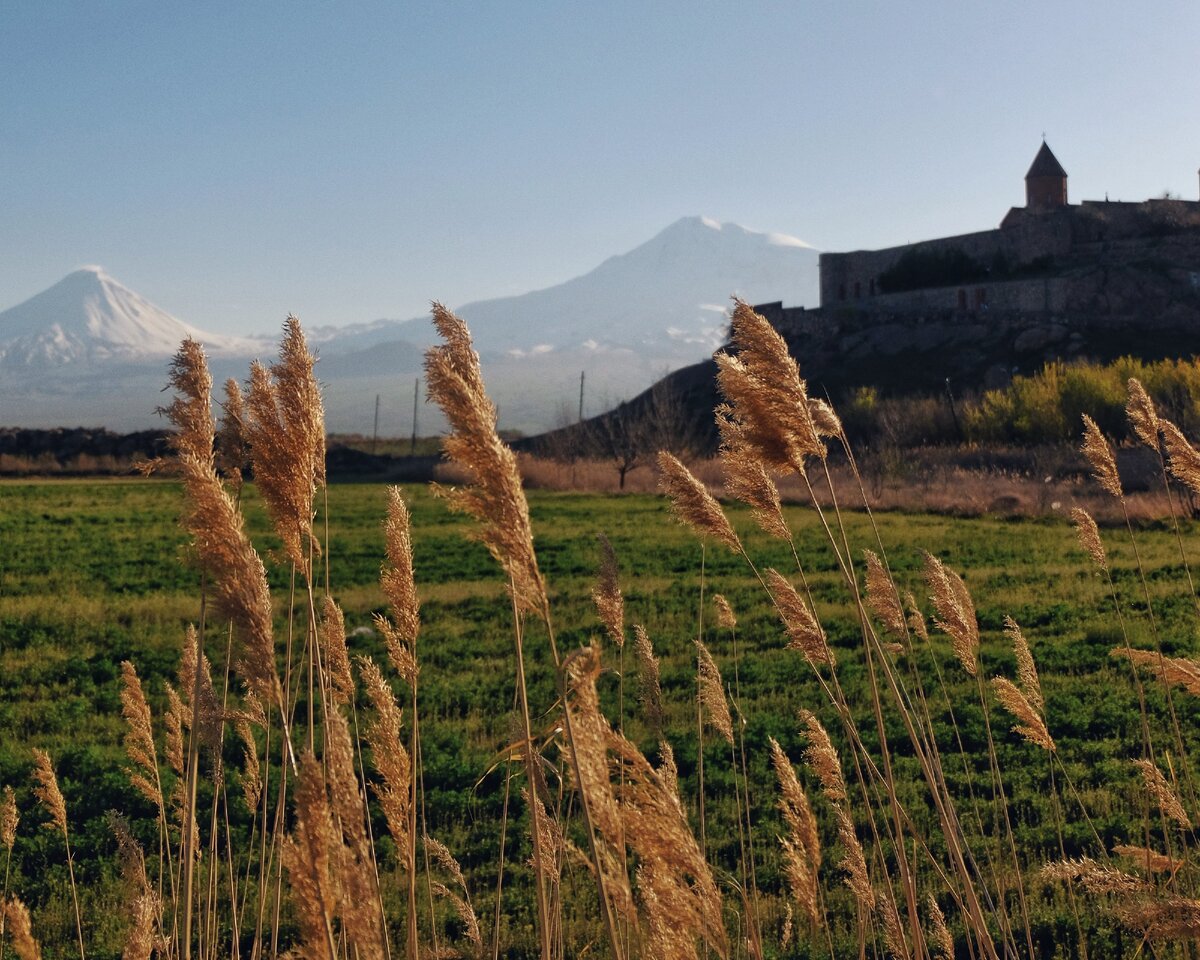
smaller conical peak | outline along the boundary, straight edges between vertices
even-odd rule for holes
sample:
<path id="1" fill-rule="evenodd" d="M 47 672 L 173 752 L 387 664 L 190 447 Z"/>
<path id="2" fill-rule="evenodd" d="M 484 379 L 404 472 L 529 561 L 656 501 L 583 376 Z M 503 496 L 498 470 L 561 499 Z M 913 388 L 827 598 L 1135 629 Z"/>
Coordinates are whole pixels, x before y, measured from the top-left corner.
<path id="1" fill-rule="evenodd" d="M 1040 148 L 1029 170 L 1026 175 L 1026 179 L 1038 177 L 1067 177 L 1067 173 L 1044 139 Z"/>

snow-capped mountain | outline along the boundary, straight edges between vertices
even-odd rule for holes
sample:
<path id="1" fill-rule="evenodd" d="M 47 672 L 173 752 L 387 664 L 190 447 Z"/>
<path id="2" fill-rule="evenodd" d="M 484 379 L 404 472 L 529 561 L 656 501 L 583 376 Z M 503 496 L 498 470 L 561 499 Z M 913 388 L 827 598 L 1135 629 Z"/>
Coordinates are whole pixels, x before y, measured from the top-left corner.
<path id="1" fill-rule="evenodd" d="M 676 363 L 701 359 L 722 343 L 731 295 L 737 295 L 751 302 L 782 300 L 789 305 L 817 305 L 819 294 L 818 251 L 795 237 L 756 231 L 698 216 L 682 218 L 630 252 L 609 258 L 592 271 L 558 285 L 520 295 L 470 303 L 455 309 L 469 324 L 479 352 L 503 354 L 516 358 L 544 355 L 555 350 L 580 348 L 593 351 L 623 347 Z M 328 354 L 363 350 L 393 339 L 426 342 L 429 336 L 428 321 L 424 319 L 396 323 L 378 322 L 324 338 L 323 351 Z"/>
<path id="2" fill-rule="evenodd" d="M 816 305 L 818 296 L 818 251 L 790 236 L 761 233 L 699 217 L 683 218 L 628 253 L 612 257 L 581 277 L 523 295 L 475 302 L 455 309 L 467 320 L 483 360 L 484 376 L 505 428 L 534 432 L 560 425 L 578 414 L 581 373 L 586 379 L 584 413 L 590 416 L 636 394 L 673 369 L 704 359 L 723 341 L 731 295 L 755 302 L 782 300 L 789 305 Z M 205 343 L 218 384 L 226 377 L 246 378 L 249 358 L 274 356 L 277 338 L 247 339 L 205 333 L 172 316 L 93 266 L 73 272 L 50 289 L 0 314 L 0 425 L 40 426 L 83 425 L 125 430 L 157 425 L 153 413 L 166 380 L 166 362 L 187 335 Z M 412 424 L 413 380 L 422 376 L 422 351 L 435 337 L 427 316 L 407 321 L 379 320 L 342 327 L 305 328 L 321 361 L 317 370 L 325 386 L 327 425 L 335 432 L 370 431 L 377 394 L 380 398 L 380 430 L 382 435 L 406 435 Z M 442 427 L 435 410 L 420 407 L 420 430 L 431 433 Z"/>
<path id="3" fill-rule="evenodd" d="M 53 286 L 21 304 L 0 313 L 0 368 L 10 371 L 15 367 L 44 368 L 83 363 L 156 360 L 173 355 L 185 337 L 197 338 L 214 355 L 251 355 L 261 350 L 264 342 L 205 333 L 179 320 L 106 274 L 101 267 L 89 266 L 74 271 Z"/>

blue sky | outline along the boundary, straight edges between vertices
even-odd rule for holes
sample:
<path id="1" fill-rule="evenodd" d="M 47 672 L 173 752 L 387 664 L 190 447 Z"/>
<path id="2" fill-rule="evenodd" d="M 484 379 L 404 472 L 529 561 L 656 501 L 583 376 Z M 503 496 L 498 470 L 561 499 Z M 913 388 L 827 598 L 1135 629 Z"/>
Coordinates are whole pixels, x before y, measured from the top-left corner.
<path id="1" fill-rule="evenodd" d="M 414 316 L 434 297 L 453 304 L 545 286 L 572 277 L 645 240 L 682 215 L 701 214 L 795 235 L 824 250 L 868 248 L 995 226 L 1008 207 L 1023 202 L 1022 179 L 1044 133 L 1070 175 L 1070 198 L 1142 199 L 1168 190 L 1195 199 L 1200 158 L 1200 72 L 1194 68 L 1200 5 L 1193 2 L 944 2 L 542 3 L 82 2 L 11 0 L 0 8 L 0 309 L 33 295 L 82 263 L 95 263 L 176 315 L 211 331 L 271 332 L 290 310 L 312 325 Z"/>

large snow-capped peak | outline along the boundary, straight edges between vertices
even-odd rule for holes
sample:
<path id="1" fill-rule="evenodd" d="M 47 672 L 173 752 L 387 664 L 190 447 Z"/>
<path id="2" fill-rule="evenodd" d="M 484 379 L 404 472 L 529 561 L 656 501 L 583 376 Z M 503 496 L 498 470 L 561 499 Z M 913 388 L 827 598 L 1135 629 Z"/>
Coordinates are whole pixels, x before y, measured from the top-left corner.
<path id="1" fill-rule="evenodd" d="M 793 306 L 818 304 L 818 251 L 800 239 L 780 233 L 765 233 L 702 216 L 682 217 L 628 252 L 607 258 L 592 270 L 558 284 L 519 295 L 463 304 L 455 309 L 468 323 L 480 352 L 519 358 L 543 354 L 555 350 L 620 346 L 681 363 L 701 359 L 723 341 L 731 295 L 753 302 L 781 300 Z M 400 339 L 421 343 L 430 336 L 427 318 L 412 321 L 387 321 L 329 332 L 321 337 L 326 357 Z"/>
<path id="2" fill-rule="evenodd" d="M 254 354 L 260 346 L 257 341 L 206 333 L 176 318 L 117 281 L 98 266 L 86 266 L 73 271 L 56 284 L 24 302 L 0 313 L 0 361 L 6 365 L 47 366 L 102 360 L 140 360 L 173 355 L 184 338 L 191 337 L 203 343 L 210 352 L 220 355 Z"/>

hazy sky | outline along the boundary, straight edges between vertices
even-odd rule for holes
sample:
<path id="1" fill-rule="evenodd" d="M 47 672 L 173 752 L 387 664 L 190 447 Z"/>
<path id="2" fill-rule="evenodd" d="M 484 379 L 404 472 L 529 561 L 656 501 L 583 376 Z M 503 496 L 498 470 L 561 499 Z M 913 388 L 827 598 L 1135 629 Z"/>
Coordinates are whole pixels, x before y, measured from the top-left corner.
<path id="1" fill-rule="evenodd" d="M 182 319 L 212 331 L 270 331 L 292 310 L 310 325 L 418 315 L 433 297 L 454 304 L 558 283 L 644 241 L 680 216 L 698 214 L 798 236 L 823 250 L 869 248 L 995 226 L 1009 206 L 1023 202 L 1023 176 L 1044 134 L 1070 175 L 1070 198 L 1140 199 L 1167 191 L 1197 198 L 1200 3 L 1174 2 L 660 2 L 227 2 L 76 2 L 9 0 L 0 5 L 0 310 L 38 292 L 78 265 L 93 262 Z"/>

